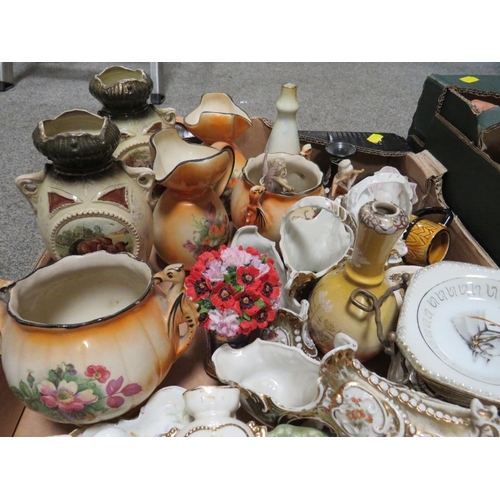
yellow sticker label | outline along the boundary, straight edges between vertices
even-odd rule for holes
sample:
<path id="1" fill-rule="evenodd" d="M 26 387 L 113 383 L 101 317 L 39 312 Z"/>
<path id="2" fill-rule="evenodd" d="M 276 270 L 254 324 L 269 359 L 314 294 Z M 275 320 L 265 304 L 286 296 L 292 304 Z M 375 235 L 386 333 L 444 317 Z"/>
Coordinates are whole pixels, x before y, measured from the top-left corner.
<path id="1" fill-rule="evenodd" d="M 466 76 L 461 78 L 460 79 L 460 80 L 466 83 L 473 83 L 478 81 L 480 80 L 476 77 L 472 76 Z"/>
<path id="2" fill-rule="evenodd" d="M 371 134 L 367 139 L 368 141 L 373 143 L 375 144 L 380 143 L 383 138 L 383 135 L 374 133 L 375 134 Z"/>

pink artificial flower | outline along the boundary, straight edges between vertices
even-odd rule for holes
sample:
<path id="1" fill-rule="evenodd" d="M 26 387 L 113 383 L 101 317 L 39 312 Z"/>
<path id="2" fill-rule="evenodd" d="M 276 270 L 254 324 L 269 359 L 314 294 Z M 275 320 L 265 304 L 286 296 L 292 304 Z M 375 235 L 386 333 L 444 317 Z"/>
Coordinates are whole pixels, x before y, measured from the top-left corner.
<path id="1" fill-rule="evenodd" d="M 238 315 L 232 309 L 228 309 L 222 312 L 215 309 L 208 312 L 208 315 L 210 319 L 210 328 L 216 332 L 220 335 L 227 337 L 233 337 L 237 335 L 239 331 Z"/>
<path id="2" fill-rule="evenodd" d="M 208 263 L 207 269 L 204 271 L 202 273 L 205 278 L 212 282 L 223 281 L 225 272 L 226 272 L 227 266 L 220 261 L 216 260 L 209 260 Z"/>
<path id="3" fill-rule="evenodd" d="M 80 411 L 87 405 L 93 403 L 98 399 L 91 389 L 88 389 L 78 392 L 78 386 L 76 382 L 72 381 L 61 380 L 57 387 L 50 380 L 45 380 L 37 386 L 40 392 L 42 402 L 50 408 L 58 408 L 59 410 L 67 412 Z"/>
<path id="4" fill-rule="evenodd" d="M 240 248 L 232 247 L 222 247 L 220 250 L 221 259 L 222 259 L 227 267 L 233 266 L 238 267 L 247 265 L 249 263 L 251 256 L 250 254 Z"/>
<path id="5" fill-rule="evenodd" d="M 86 376 L 94 379 L 101 383 L 105 383 L 108 379 L 110 377 L 110 373 L 104 366 L 100 365 L 91 365 L 87 367 L 84 373 Z"/>

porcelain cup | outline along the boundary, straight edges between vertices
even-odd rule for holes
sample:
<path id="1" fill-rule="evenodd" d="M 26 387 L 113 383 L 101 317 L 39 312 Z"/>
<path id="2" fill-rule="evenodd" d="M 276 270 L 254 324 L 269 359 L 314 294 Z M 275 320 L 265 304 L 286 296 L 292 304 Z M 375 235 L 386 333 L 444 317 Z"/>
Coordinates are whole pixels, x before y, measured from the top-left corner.
<path id="1" fill-rule="evenodd" d="M 450 244 L 450 236 L 448 228 L 454 217 L 453 212 L 447 207 L 426 207 L 416 211 L 412 214 L 408 228 L 403 235 L 408 251 L 403 260 L 408 264 L 420 266 L 424 266 L 442 261 L 446 257 Z M 434 222 L 423 217 L 433 214 L 440 214 L 444 217 L 441 222 Z"/>
<path id="2" fill-rule="evenodd" d="M 163 380 L 172 365 L 191 342 L 197 326 L 197 310 L 184 295 L 184 271 L 180 265 L 174 264 L 155 274 L 147 263 L 128 253 L 110 254 L 104 250 L 79 256 L 69 256 L 37 270 L 17 282 L 0 281 L 3 290 L 10 293 L 8 304 L 0 308 L 0 325 L 3 369 L 10 388 L 22 403 L 51 420 L 79 425 L 95 423 L 122 415 L 146 400 Z"/>

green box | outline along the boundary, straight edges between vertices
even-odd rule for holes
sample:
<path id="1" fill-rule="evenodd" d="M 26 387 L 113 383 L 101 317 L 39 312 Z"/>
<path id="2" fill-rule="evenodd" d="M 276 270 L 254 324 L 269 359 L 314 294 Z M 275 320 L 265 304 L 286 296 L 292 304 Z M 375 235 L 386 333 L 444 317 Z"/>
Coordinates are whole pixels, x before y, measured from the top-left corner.
<path id="1" fill-rule="evenodd" d="M 478 147 L 461 131 L 438 113 L 432 121 L 424 147 L 438 160 L 443 164 L 448 171 L 443 177 L 442 184 L 442 194 L 446 203 L 460 219 L 471 234 L 497 264 L 500 265 L 500 239 L 498 235 L 500 228 L 500 204 L 498 200 L 500 193 L 500 164 L 494 161 L 491 157 Z"/>
<path id="2" fill-rule="evenodd" d="M 409 130 L 409 141 L 417 150 L 425 147 L 435 116 L 440 115 L 455 127 L 477 146 L 496 160 L 500 160 L 500 76 L 492 75 L 441 75 L 431 74 L 425 80 L 421 96 Z M 481 112 L 472 103 L 472 99 L 479 99 L 498 106 Z"/>

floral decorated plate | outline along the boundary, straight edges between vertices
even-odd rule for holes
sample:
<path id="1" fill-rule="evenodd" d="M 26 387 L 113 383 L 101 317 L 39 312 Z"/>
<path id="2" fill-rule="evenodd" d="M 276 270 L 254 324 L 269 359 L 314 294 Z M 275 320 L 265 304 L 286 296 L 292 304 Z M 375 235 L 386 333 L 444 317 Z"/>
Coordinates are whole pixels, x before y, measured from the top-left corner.
<path id="1" fill-rule="evenodd" d="M 444 398 L 460 404 L 468 404 L 473 397 L 496 405 L 500 404 L 500 270 L 471 264 L 452 262 L 441 262 L 418 270 L 414 275 L 406 292 L 397 327 L 397 344 L 412 368 Z"/>

